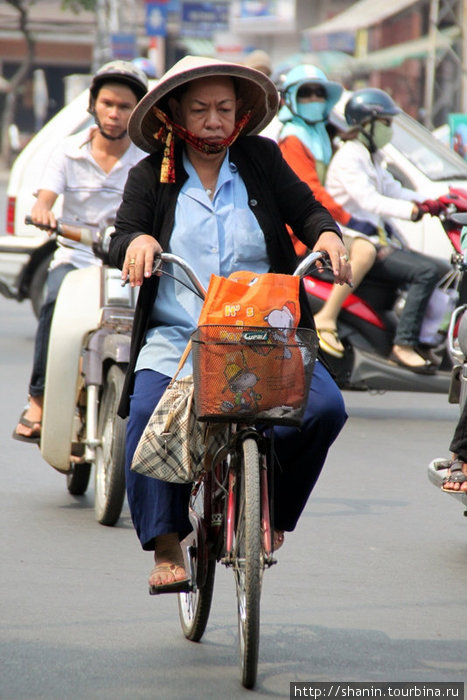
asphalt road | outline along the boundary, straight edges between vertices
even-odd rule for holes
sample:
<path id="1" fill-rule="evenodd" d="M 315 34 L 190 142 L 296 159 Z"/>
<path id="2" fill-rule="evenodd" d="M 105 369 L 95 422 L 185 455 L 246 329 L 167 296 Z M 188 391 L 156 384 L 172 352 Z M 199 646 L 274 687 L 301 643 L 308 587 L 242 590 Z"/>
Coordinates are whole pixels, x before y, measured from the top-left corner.
<path id="1" fill-rule="evenodd" d="M 429 484 L 425 468 L 432 457 L 446 454 L 458 411 L 442 395 L 396 393 L 374 396 L 363 393 L 345 393 L 349 419 L 329 458 L 324 472 L 295 533 L 287 536 L 276 567 L 266 573 L 262 601 L 260 661 L 256 697 L 289 698 L 289 682 L 321 680 L 451 682 L 467 679 L 467 628 L 465 622 L 467 591 L 467 523 L 461 505 Z M 232 575 L 219 566 L 211 619 L 202 644 L 192 644 L 181 637 L 175 596 L 150 598 L 145 583 L 151 566 L 150 556 L 140 551 L 126 507 L 117 528 L 100 527 L 94 519 L 92 486 L 83 498 L 69 496 L 64 477 L 42 461 L 38 448 L 11 440 L 11 433 L 25 401 L 36 324 L 29 306 L 0 298 L 0 445 L 0 526 L 1 530 L 0 603 L 0 699 L 5 700 L 130 700 L 142 698 L 241 698 L 248 692 L 240 687 L 236 647 L 236 608 Z"/>

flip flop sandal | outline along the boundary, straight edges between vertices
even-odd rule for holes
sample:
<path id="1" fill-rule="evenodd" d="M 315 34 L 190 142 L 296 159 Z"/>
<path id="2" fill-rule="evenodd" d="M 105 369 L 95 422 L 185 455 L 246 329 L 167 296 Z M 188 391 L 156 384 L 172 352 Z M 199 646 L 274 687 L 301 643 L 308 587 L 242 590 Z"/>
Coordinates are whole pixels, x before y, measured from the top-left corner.
<path id="1" fill-rule="evenodd" d="M 12 434 L 13 439 L 24 442 L 40 445 L 41 430 L 36 430 L 29 436 L 18 434 L 15 429 Z M 24 426 L 33 430 L 36 425 L 41 425 L 41 421 L 31 421 L 24 416 L 28 409 L 26 407 L 21 414 L 19 418 L 18 423 Z"/>
<path id="2" fill-rule="evenodd" d="M 181 580 L 175 580 L 169 583 L 157 585 L 149 585 L 149 595 L 155 595 L 165 593 L 170 593 L 189 592 L 191 589 L 191 583 L 189 577 Z M 154 575 L 160 573 L 171 573 L 175 578 L 175 571 L 179 568 L 184 568 L 183 566 L 175 564 L 154 565 L 150 575 L 150 579 Z"/>
<path id="3" fill-rule="evenodd" d="M 459 460 L 455 460 L 448 466 L 451 472 L 443 481 L 442 490 L 449 493 L 466 493 L 462 490 L 446 489 L 444 485 L 448 483 L 453 484 L 457 483 L 462 484 L 467 482 L 467 475 L 464 474 L 463 469 L 463 462 Z"/>
<path id="4" fill-rule="evenodd" d="M 336 329 L 328 328 L 316 328 L 321 349 L 332 356 L 338 358 L 342 358 L 344 355 L 344 347 L 340 340 Z M 323 336 L 323 334 L 328 334 L 335 342 L 330 341 L 330 337 L 326 340 Z"/>
<path id="5" fill-rule="evenodd" d="M 392 351 L 388 359 L 403 368 L 415 373 L 424 374 L 434 374 L 437 368 L 432 363 L 427 360 L 425 360 L 424 364 L 416 366 L 412 366 L 405 363 Z"/>

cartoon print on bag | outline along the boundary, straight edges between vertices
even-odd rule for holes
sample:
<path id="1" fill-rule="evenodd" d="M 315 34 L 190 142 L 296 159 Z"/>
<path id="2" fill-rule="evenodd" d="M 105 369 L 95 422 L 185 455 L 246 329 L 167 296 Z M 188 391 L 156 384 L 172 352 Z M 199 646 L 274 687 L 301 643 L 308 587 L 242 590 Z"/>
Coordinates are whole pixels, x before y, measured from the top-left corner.
<path id="1" fill-rule="evenodd" d="M 294 327 L 295 323 L 295 304 L 292 302 L 288 302 L 280 309 L 274 309 L 263 319 L 273 328 L 272 339 L 276 341 L 284 344 L 283 359 L 290 359 L 292 356 L 290 349 L 286 345 Z"/>
<path id="2" fill-rule="evenodd" d="M 227 386 L 224 391 L 230 390 L 234 394 L 233 401 L 224 400 L 221 405 L 222 412 L 228 412 L 241 411 L 255 412 L 258 407 L 258 402 L 262 398 L 261 394 L 256 393 L 254 387 L 260 379 L 245 363 L 245 359 L 242 352 L 243 367 L 234 360 L 229 362 L 224 369 L 224 375 L 227 381 Z"/>

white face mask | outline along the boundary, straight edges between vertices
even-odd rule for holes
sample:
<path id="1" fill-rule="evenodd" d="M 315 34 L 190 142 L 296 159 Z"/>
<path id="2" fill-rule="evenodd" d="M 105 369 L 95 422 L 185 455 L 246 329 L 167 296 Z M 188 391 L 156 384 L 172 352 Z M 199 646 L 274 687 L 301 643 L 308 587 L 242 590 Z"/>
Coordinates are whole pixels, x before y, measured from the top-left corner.
<path id="1" fill-rule="evenodd" d="M 381 149 L 392 140 L 393 135 L 393 131 L 392 126 L 388 126 L 388 125 L 381 121 L 376 120 L 374 124 L 372 136 L 373 142 L 377 149 Z M 371 124 L 364 125 L 364 131 L 370 135 L 371 133 Z"/>
<path id="2" fill-rule="evenodd" d="M 319 122 L 324 120 L 324 115 L 326 106 L 326 102 L 305 102 L 301 103 L 297 103 L 297 114 L 304 119 L 309 122 Z"/>

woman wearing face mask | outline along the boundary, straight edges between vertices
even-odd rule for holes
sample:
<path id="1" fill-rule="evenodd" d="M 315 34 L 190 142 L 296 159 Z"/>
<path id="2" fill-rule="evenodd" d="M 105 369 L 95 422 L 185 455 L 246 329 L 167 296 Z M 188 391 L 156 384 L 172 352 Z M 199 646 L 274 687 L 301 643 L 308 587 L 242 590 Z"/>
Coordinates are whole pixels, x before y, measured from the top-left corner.
<path id="1" fill-rule="evenodd" d="M 284 104 L 279 113 L 279 118 L 283 125 L 279 138 L 279 146 L 285 159 L 299 177 L 309 185 L 317 199 L 327 208 L 338 223 L 368 236 L 377 235 L 377 228 L 363 216 L 355 217 L 337 203 L 324 187 L 327 168 L 333 152 L 331 140 L 327 130 L 329 113 L 342 94 L 342 87 L 337 83 L 328 80 L 320 69 L 312 65 L 301 65 L 290 70 L 284 80 L 282 87 Z M 337 332 L 337 316 L 344 301 L 351 291 L 351 286 L 347 285 L 335 285 L 328 300 L 315 318 L 321 349 L 334 357 L 342 357 L 345 351 Z M 358 285 L 373 264 L 376 256 L 375 246 L 363 236 L 356 234 L 343 236 L 349 254 L 354 288 Z M 295 239 L 294 244 L 298 255 L 306 254 L 305 246 Z"/>
<path id="2" fill-rule="evenodd" d="M 443 207 L 435 200 L 428 200 L 418 193 L 403 187 L 384 167 L 384 157 L 380 149 L 391 141 L 392 135 L 392 119 L 400 110 L 388 94 L 376 88 L 366 88 L 354 92 L 345 107 L 345 117 L 348 125 L 355 128 L 349 133 L 348 139 L 335 154 L 327 171 L 326 188 L 339 204 L 357 217 L 364 215 L 380 232 L 385 231 L 386 241 L 375 239 L 378 255 L 371 274 L 391 282 L 396 286 L 409 286 L 406 302 L 399 321 L 390 358 L 400 365 L 414 372 L 429 373 L 437 370 L 430 352 L 419 347 L 419 332 L 428 301 L 439 280 L 450 268 L 446 262 L 409 250 L 403 250 L 391 241 L 391 228 L 389 221 L 391 217 L 417 221 L 426 213 L 437 216 Z"/>

